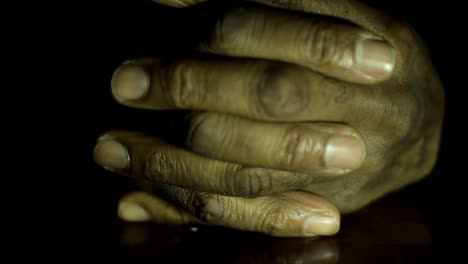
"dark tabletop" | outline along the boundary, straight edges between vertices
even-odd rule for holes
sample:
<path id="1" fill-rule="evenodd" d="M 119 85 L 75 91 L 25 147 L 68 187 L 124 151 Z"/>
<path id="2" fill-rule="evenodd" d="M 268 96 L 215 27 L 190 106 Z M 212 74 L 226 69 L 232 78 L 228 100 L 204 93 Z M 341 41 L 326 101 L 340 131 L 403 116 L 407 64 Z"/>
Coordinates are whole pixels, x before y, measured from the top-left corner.
<path id="1" fill-rule="evenodd" d="M 129 257 L 150 257 L 158 263 L 186 263 L 187 255 L 193 263 L 429 263 L 433 257 L 433 247 L 431 233 L 424 218 L 416 207 L 406 204 L 383 203 L 374 205 L 353 215 L 347 216 L 343 219 L 341 232 L 337 236 L 331 237 L 301 238 L 276 238 L 257 234 L 211 227 L 175 226 L 164 226 L 152 224 L 117 224 L 115 230 L 119 244 L 116 254 Z"/>

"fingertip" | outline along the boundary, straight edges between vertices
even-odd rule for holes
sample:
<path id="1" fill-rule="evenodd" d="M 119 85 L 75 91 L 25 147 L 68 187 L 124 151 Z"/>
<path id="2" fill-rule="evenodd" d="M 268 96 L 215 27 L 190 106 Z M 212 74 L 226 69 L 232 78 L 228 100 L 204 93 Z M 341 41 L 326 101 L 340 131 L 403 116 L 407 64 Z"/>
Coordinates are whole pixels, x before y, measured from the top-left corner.
<path id="1" fill-rule="evenodd" d="M 137 100 L 142 98 L 148 93 L 150 84 L 150 77 L 146 70 L 140 66 L 129 63 L 123 63 L 115 72 L 112 78 L 111 83 L 111 87 L 113 95 L 117 101 L 126 101 Z"/>
<path id="2" fill-rule="evenodd" d="M 339 210 L 332 203 L 317 195 L 305 192 L 293 192 L 288 195 L 290 200 L 296 202 L 291 206 L 296 206 L 302 216 L 302 236 L 308 237 L 313 236 L 329 236 L 334 235 L 339 232 L 341 218 Z"/>
<path id="3" fill-rule="evenodd" d="M 128 204 L 132 205 L 136 205 L 140 207 L 147 212 L 151 219 L 140 221 L 146 221 L 150 220 L 157 223 L 162 224 L 184 224 L 192 222 L 195 222 L 194 217 L 182 210 L 176 207 L 164 200 L 156 196 L 141 191 L 137 191 L 126 195 L 120 200 L 119 207 L 119 215 L 123 220 L 130 219 L 126 221 L 132 221 L 132 216 L 130 213 L 130 218 L 126 218 L 125 214 L 124 209 L 126 209 Z M 129 211 L 132 213 L 132 210 Z"/>
<path id="4" fill-rule="evenodd" d="M 140 205 L 136 203 L 127 201 L 123 201 L 119 202 L 118 211 L 118 215 L 122 220 L 132 222 L 142 222 L 149 221 L 151 220 L 151 216 L 147 210 Z"/>
<path id="5" fill-rule="evenodd" d="M 94 159 L 98 164 L 107 169 L 112 170 L 122 170 L 126 169 L 129 165 L 129 154 L 125 146 L 124 146 L 119 142 L 109 136 L 105 135 L 99 138 L 98 142 L 95 147 L 93 155 Z"/>
<path id="6" fill-rule="evenodd" d="M 340 228 L 340 217 L 328 215 L 329 216 L 316 215 L 312 215 L 304 221 L 304 232 L 305 236 L 315 236 L 319 235 L 328 236 L 337 234 Z"/>

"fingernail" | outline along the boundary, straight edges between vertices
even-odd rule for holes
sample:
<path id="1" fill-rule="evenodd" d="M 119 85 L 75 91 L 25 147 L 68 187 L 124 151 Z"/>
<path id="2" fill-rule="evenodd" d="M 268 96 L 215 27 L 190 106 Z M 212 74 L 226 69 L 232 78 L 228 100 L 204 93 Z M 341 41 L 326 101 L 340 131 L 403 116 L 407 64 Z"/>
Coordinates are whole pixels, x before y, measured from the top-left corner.
<path id="1" fill-rule="evenodd" d="M 344 136 L 335 136 L 328 140 L 327 145 L 325 151 L 324 159 L 326 166 L 330 169 L 346 170 L 350 170 L 358 168 L 362 163 L 364 158 L 365 152 L 364 147 L 359 140 L 352 137 Z"/>
<path id="2" fill-rule="evenodd" d="M 129 164 L 129 157 L 128 153 L 126 149 L 122 144 L 111 138 L 105 137 L 99 141 L 95 148 L 94 153 L 94 158 L 97 163 L 107 169 L 114 170 L 122 170 L 127 168 Z"/>
<path id="3" fill-rule="evenodd" d="M 377 79 L 381 79 L 390 76 L 394 68 L 395 62 L 395 53 L 393 48 L 389 44 L 385 42 L 380 40 L 370 39 L 365 39 L 357 42 L 356 49 L 355 57 L 356 65 L 356 69 L 369 76 Z"/>
<path id="4" fill-rule="evenodd" d="M 119 204 L 118 213 L 119 217 L 124 220 L 129 221 L 149 221 L 151 218 L 150 214 L 141 206 L 135 203 L 127 202 L 122 202 Z"/>
<path id="5" fill-rule="evenodd" d="M 307 219 L 304 223 L 304 233 L 306 236 L 323 235 L 331 235 L 336 234 L 339 230 L 340 224 L 339 226 L 339 222 L 340 221 L 335 218 L 331 217 L 317 216 L 312 216 Z"/>
<path id="6" fill-rule="evenodd" d="M 112 79 L 111 85 L 114 95 L 120 99 L 125 100 L 134 100 L 139 99 L 145 96 L 149 90 L 150 80 L 149 76 L 143 68 L 133 65 L 125 64 L 118 69 L 117 69 Z"/>

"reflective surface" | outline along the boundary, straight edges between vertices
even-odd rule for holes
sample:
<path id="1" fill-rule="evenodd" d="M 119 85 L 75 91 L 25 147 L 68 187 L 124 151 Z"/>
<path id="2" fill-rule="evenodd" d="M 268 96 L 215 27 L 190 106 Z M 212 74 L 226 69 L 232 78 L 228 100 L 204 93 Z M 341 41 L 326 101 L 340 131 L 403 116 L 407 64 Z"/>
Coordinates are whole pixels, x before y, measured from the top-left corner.
<path id="1" fill-rule="evenodd" d="M 140 256 L 150 257 L 157 262 L 186 262 L 187 257 L 195 263 L 343 263 L 425 263 L 430 262 L 432 255 L 432 240 L 431 235 L 423 217 L 415 206 L 409 205 L 386 203 L 378 203 L 355 214 L 344 217 L 341 231 L 338 236 L 333 237 L 301 238 L 276 238 L 250 233 L 211 227 L 165 226 L 150 224 L 133 224 L 119 223 L 116 231 L 119 235 L 119 254 L 135 257 Z"/>

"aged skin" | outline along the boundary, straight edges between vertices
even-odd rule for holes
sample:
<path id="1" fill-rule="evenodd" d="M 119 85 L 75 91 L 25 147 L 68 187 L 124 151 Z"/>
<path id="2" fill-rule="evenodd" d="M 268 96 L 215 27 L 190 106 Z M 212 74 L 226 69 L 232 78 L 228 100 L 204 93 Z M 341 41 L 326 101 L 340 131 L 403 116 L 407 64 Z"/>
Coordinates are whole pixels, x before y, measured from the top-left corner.
<path id="1" fill-rule="evenodd" d="M 127 106 L 151 109 L 193 109 L 186 149 L 175 147 L 152 137 L 135 132 L 109 131 L 100 139 L 95 151 L 95 160 L 108 169 L 131 176 L 155 186 L 175 203 L 178 208 L 159 198 L 143 193 L 130 194 L 122 199 L 119 209 L 121 217 L 130 221 L 151 220 L 166 223 L 184 223 L 195 221 L 282 236 L 332 235 L 339 230 L 340 214 L 355 211 L 390 192 L 417 181 L 428 175 L 436 161 L 444 108 L 443 88 L 424 45 L 416 33 L 406 24 L 356 1 L 252 0 L 258 3 L 279 8 L 241 8 L 233 10 L 220 20 L 210 40 L 199 45 L 199 51 L 226 56 L 223 60 L 199 60 L 191 59 L 168 61 L 160 58 L 135 60 L 124 64 L 116 72 L 112 81 L 112 92 L 117 101 Z M 202 1 L 158 0 L 163 4 L 179 7 L 189 6 Z M 339 18 L 352 24 L 338 21 L 329 17 Z M 303 11 L 291 13 L 284 9 Z"/>

